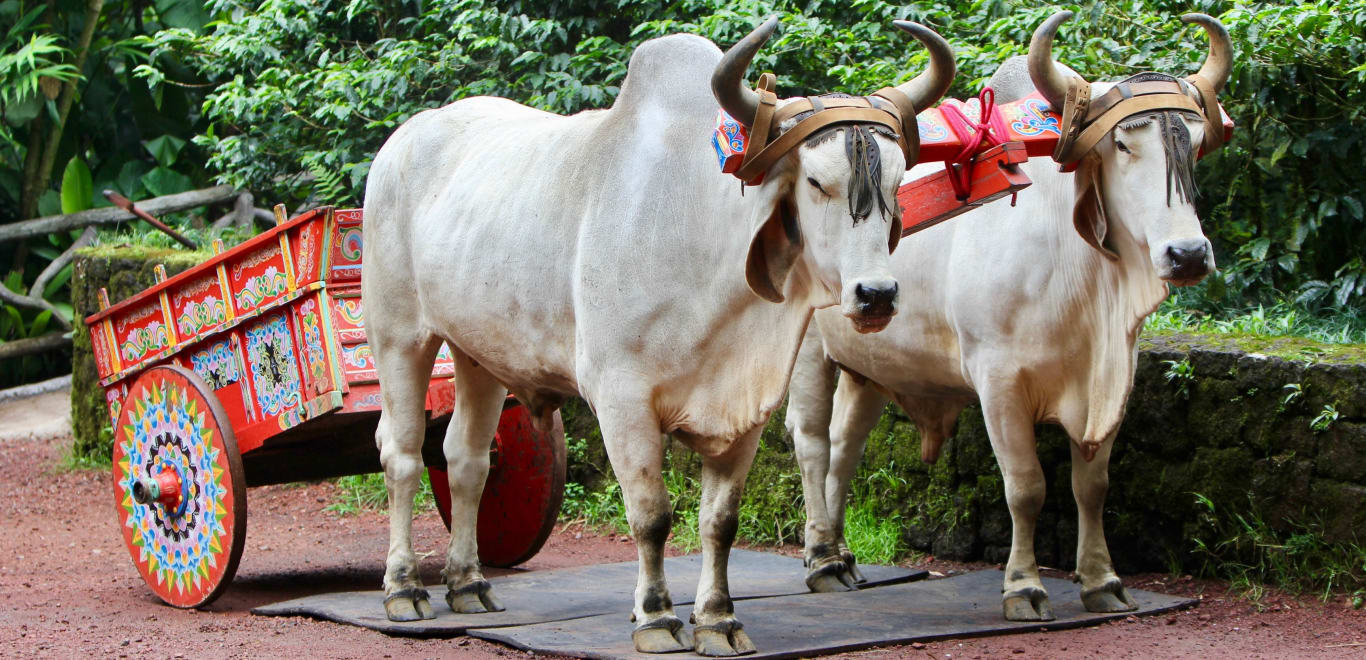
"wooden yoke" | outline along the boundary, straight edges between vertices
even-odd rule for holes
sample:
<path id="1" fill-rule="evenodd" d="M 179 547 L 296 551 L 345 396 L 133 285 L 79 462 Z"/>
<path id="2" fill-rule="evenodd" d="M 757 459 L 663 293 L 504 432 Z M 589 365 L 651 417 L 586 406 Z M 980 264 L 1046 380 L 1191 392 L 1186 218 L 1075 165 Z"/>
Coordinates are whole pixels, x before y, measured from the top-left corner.
<path id="1" fill-rule="evenodd" d="M 1006 130 L 1005 143 L 978 153 L 973 161 L 970 179 L 971 189 L 966 199 L 957 199 L 946 169 L 905 183 L 898 190 L 897 200 L 903 211 L 903 236 L 920 231 L 979 206 L 1013 193 L 1029 185 L 1029 179 L 1017 166 L 1029 157 L 1052 157 L 1062 134 L 1061 118 L 1037 91 L 1021 99 L 996 106 Z M 963 141 L 952 129 L 941 108 L 952 105 L 973 121 L 980 121 L 981 105 L 977 98 L 965 102 L 953 99 L 945 100 L 939 107 L 928 109 L 917 115 L 920 142 L 919 163 L 942 161 L 948 163 L 958 157 L 964 147 Z M 1220 106 L 1224 142 L 1232 138 L 1234 124 Z"/>

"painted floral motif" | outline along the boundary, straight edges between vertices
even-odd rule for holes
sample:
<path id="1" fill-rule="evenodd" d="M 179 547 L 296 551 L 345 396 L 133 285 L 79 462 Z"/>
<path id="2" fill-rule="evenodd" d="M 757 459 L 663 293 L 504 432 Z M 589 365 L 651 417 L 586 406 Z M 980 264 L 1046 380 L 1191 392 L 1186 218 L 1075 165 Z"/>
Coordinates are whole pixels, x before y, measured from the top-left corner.
<path id="1" fill-rule="evenodd" d="M 222 300 L 211 294 L 200 301 L 188 300 L 181 309 L 176 321 L 176 325 L 182 337 L 191 337 L 197 335 L 205 329 L 221 324 L 226 320 L 226 309 Z"/>
<path id="2" fill-rule="evenodd" d="M 373 368 L 373 357 L 372 352 L 368 344 L 359 344 L 343 347 L 343 361 L 349 366 L 361 370 Z"/>
<path id="3" fill-rule="evenodd" d="M 918 133 L 921 142 L 938 142 L 946 140 L 949 136 L 949 132 L 947 126 L 943 122 L 938 113 L 925 112 L 917 116 Z"/>
<path id="4" fill-rule="evenodd" d="M 362 229 L 358 226 L 354 227 L 345 227 L 340 229 L 340 248 L 342 256 L 349 261 L 360 261 L 362 257 L 363 240 L 362 239 Z"/>
<path id="5" fill-rule="evenodd" d="M 125 365 L 138 362 L 149 354 L 170 345 L 170 336 L 164 324 L 159 321 L 152 321 L 144 326 L 134 328 L 129 331 L 121 345 L 120 352 Z"/>
<path id="6" fill-rule="evenodd" d="M 288 323 L 282 314 L 277 314 L 246 330 L 248 360 L 253 378 L 257 402 L 265 416 L 272 416 L 300 404 L 302 387 L 295 366 L 295 356 Z"/>
<path id="7" fill-rule="evenodd" d="M 364 320 L 361 302 L 359 298 L 345 298 L 339 300 L 337 309 L 344 320 L 351 325 L 357 328 L 364 328 Z"/>
<path id="8" fill-rule="evenodd" d="M 111 417 L 111 421 L 116 423 L 126 394 L 127 385 L 119 387 L 112 387 L 106 390 L 105 395 L 107 408 Z"/>
<path id="9" fill-rule="evenodd" d="M 240 309 L 250 309 L 255 307 L 265 300 L 284 293 L 288 286 L 287 276 L 272 264 L 261 273 L 248 279 L 242 289 L 235 294 L 235 301 Z"/>
<path id="10" fill-rule="evenodd" d="M 146 563 L 150 574 L 169 590 L 183 593 L 201 590 L 201 583 L 210 579 L 210 571 L 228 559 L 221 540 L 226 534 L 224 500 L 227 494 L 225 464 L 212 426 L 205 423 L 206 413 L 181 385 L 167 380 L 148 386 L 136 400 L 120 436 L 116 480 L 121 495 L 119 505 L 126 515 L 125 526 L 132 529 L 131 540 L 140 563 Z M 139 479 L 151 477 L 170 469 L 179 475 L 181 486 L 181 505 L 173 512 L 157 504 L 141 505 L 132 500 L 133 485 Z"/>
<path id="11" fill-rule="evenodd" d="M 298 272 L 301 280 L 312 281 L 315 256 L 315 249 L 313 237 L 315 223 L 309 223 L 301 230 L 299 239 Z"/>
<path id="12" fill-rule="evenodd" d="M 326 355 L 323 345 L 319 314 L 316 299 L 311 298 L 299 305 L 298 309 L 303 336 L 304 350 L 310 376 L 314 383 L 327 383 Z"/>
<path id="13" fill-rule="evenodd" d="M 240 380 L 240 375 L 232 346 L 231 339 L 224 339 L 190 355 L 191 365 L 196 374 L 200 376 L 210 388 L 216 390 Z"/>
<path id="14" fill-rule="evenodd" d="M 1045 112 L 1050 108 L 1046 101 L 1036 98 L 1030 98 L 1015 107 L 1015 118 L 1009 126 L 1012 131 L 1021 136 L 1028 137 L 1040 135 L 1046 132 L 1061 136 L 1058 116 L 1054 115 L 1045 116 Z"/>

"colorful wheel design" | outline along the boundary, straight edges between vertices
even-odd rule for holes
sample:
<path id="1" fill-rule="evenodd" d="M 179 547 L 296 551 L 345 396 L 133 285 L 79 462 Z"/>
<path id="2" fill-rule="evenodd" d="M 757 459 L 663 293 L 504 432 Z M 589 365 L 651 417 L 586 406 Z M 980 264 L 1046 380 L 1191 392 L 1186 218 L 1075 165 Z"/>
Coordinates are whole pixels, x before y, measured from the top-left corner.
<path id="1" fill-rule="evenodd" d="M 247 507 L 242 463 L 230 423 L 217 399 L 198 376 L 180 367 L 163 365 L 148 369 L 130 386 L 116 424 L 112 459 L 114 496 L 119 525 L 137 570 L 155 594 L 169 605 L 183 608 L 202 607 L 220 595 L 234 576 L 245 542 Z"/>
<path id="2" fill-rule="evenodd" d="M 553 428 L 547 433 L 536 431 L 528 410 L 523 405 L 512 405 L 503 411 L 491 451 L 490 470 L 480 504 L 477 528 L 477 538 L 480 562 L 490 566 L 509 567 L 525 562 L 538 552 L 552 531 L 561 507 L 566 476 L 566 451 L 562 421 L 558 412 L 554 414 Z M 450 524 L 450 494 L 445 470 L 432 467 L 429 472 L 438 511 L 449 530 Z"/>

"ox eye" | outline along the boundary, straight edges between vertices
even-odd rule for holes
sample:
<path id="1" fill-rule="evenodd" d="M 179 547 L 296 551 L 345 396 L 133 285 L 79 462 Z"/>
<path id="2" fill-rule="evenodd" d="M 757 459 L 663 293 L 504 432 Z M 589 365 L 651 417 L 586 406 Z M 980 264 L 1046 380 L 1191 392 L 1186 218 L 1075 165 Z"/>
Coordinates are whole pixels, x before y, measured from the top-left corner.
<path id="1" fill-rule="evenodd" d="M 1123 141 L 1116 139 L 1115 142 L 1116 146 L 1121 152 L 1126 153 L 1132 153 L 1131 151 Z"/>
<path id="2" fill-rule="evenodd" d="M 807 182 L 828 197 L 829 193 L 825 191 L 821 185 L 812 177 L 807 177 Z"/>

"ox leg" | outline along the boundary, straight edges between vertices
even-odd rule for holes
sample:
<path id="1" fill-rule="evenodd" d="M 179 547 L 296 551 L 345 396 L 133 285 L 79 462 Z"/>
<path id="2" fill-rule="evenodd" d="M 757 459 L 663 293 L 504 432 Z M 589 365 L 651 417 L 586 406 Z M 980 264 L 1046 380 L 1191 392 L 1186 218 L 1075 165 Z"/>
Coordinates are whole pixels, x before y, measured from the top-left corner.
<path id="1" fill-rule="evenodd" d="M 1012 520 L 1013 531 L 1011 551 L 1006 565 L 1003 593 L 1003 610 L 1005 619 L 1013 621 L 1048 621 L 1054 619 L 1047 593 L 1040 579 L 1034 549 L 1035 528 L 1045 499 L 1045 480 L 1037 455 L 1033 416 L 1022 406 L 1023 397 L 1007 393 L 1003 396 L 982 396 L 983 410 L 993 450 L 1002 473 L 1006 497 Z"/>
<path id="2" fill-rule="evenodd" d="M 672 526 L 672 506 L 662 475 L 664 445 L 657 420 L 622 411 L 624 406 L 604 405 L 599 408 L 599 421 L 610 462 L 621 486 L 629 525 L 637 546 L 639 570 L 631 620 L 637 624 L 631 636 L 637 652 L 664 653 L 689 650 L 693 646 L 691 636 L 674 612 L 663 569 L 664 547 Z M 642 404 L 631 408 L 645 409 Z"/>
<path id="3" fill-rule="evenodd" d="M 831 426 L 831 446 L 830 467 L 825 486 L 826 506 L 830 514 L 836 545 L 836 553 L 844 568 L 836 577 L 851 590 L 855 584 L 866 581 L 857 567 L 856 557 L 849 548 L 845 536 L 845 523 L 851 483 L 863 455 L 868 434 L 878 422 L 889 399 L 870 382 L 842 372 L 835 395 L 833 420 Z"/>
<path id="4" fill-rule="evenodd" d="M 461 353 L 454 358 L 456 402 L 443 444 L 451 496 L 451 534 L 443 576 L 448 589 L 446 600 L 452 611 L 459 613 L 477 613 L 499 611 L 504 609 L 494 597 L 490 583 L 482 577 L 477 548 L 477 522 L 479 506 L 488 472 L 490 443 L 496 432 L 507 390 L 484 369 Z"/>
<path id="5" fill-rule="evenodd" d="M 1101 446 L 1092 461 L 1085 461 L 1076 443 L 1070 443 L 1072 463 L 1072 485 L 1078 510 L 1079 528 L 1077 555 L 1077 576 L 1082 585 L 1081 600 L 1088 611 L 1110 613 L 1137 610 L 1137 604 L 1129 595 L 1114 570 L 1104 534 L 1102 515 L 1104 501 L 1108 488 L 1108 463 L 1114 440 L 1112 435 Z"/>
<path id="6" fill-rule="evenodd" d="M 699 516 L 700 536 L 702 540 L 703 564 L 693 615 L 695 652 L 704 656 L 732 656 L 753 653 L 757 650 L 735 616 L 728 585 L 728 558 L 738 527 L 738 511 L 746 477 L 752 464 L 763 427 L 759 425 L 741 438 L 722 455 L 702 458 L 702 489 Z"/>
<path id="7" fill-rule="evenodd" d="M 806 515 L 804 563 L 808 570 L 805 583 L 813 591 L 842 591 L 851 589 L 838 552 L 838 540 L 826 504 L 825 485 L 830 463 L 831 443 L 829 432 L 838 371 L 834 363 L 826 357 L 817 324 L 813 321 L 809 326 L 793 368 L 785 424 L 794 439 L 795 452 L 802 479 Z"/>
<path id="8" fill-rule="evenodd" d="M 375 435 L 385 476 L 390 522 L 390 538 L 384 580 L 386 616 L 393 621 L 409 621 L 434 618 L 434 613 L 420 579 L 417 560 L 412 548 L 411 531 L 413 500 L 419 487 L 422 468 L 421 448 L 425 437 L 425 397 L 432 367 L 440 342 L 433 337 L 404 343 L 382 340 L 382 333 L 371 333 L 377 368 L 382 387 L 382 411 Z"/>

